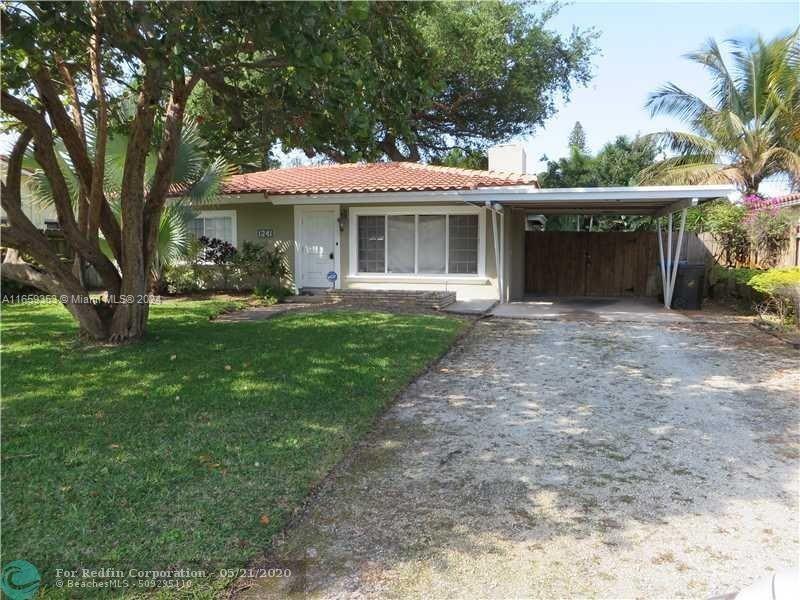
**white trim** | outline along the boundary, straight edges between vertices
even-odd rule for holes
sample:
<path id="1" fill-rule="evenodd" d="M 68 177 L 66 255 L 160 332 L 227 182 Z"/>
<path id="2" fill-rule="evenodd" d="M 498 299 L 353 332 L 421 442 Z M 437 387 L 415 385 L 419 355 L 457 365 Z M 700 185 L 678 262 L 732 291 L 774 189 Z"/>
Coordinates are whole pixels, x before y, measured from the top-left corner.
<path id="1" fill-rule="evenodd" d="M 295 207 L 294 211 L 294 229 L 295 269 L 294 277 L 295 281 L 295 287 L 300 288 L 305 287 L 305 283 L 302 278 L 303 274 L 301 245 L 302 237 L 302 218 L 304 214 L 311 212 L 322 212 L 329 213 L 333 216 L 334 238 L 334 271 L 339 275 L 334 287 L 340 288 L 343 276 L 341 272 L 341 238 L 339 224 L 340 209 L 338 203 L 337 205 L 315 206 L 308 206 L 300 205 Z"/>
<path id="2" fill-rule="evenodd" d="M 511 200 L 515 196 L 530 196 L 530 202 L 566 200 L 564 201 L 640 201 L 655 200 L 708 199 L 723 197 L 736 191 L 736 187 L 729 185 L 665 186 L 648 186 L 577 188 L 541 188 L 530 185 L 486 187 L 461 192 L 465 197 L 504 196 L 501 201 Z"/>
<path id="3" fill-rule="evenodd" d="M 424 283 L 446 284 L 457 285 L 488 285 L 490 281 L 487 277 L 475 275 L 435 275 L 427 274 L 423 275 L 405 274 L 358 274 L 345 276 L 348 282 L 365 283 L 407 283 L 411 284 Z"/>
<path id="4" fill-rule="evenodd" d="M 232 220 L 232 240 L 224 240 L 231 243 L 233 246 L 238 248 L 237 216 L 237 210 L 203 210 L 201 211 L 194 211 L 194 218 L 209 218 L 230 217 Z"/>
<path id="5" fill-rule="evenodd" d="M 480 214 L 482 208 L 469 205 L 427 205 L 419 206 L 409 205 L 407 206 L 385 206 L 355 207 L 350 209 L 351 214 L 362 215 L 422 215 L 445 214 Z"/>
<path id="6" fill-rule="evenodd" d="M 265 197 L 275 205 L 326 204 L 424 203 L 435 202 L 481 202 L 486 199 L 527 203 L 551 202 L 556 203 L 560 201 L 577 202 L 607 203 L 611 206 L 617 203 L 637 201 L 661 206 L 665 201 L 677 201 L 685 199 L 711 199 L 729 196 L 736 193 L 736 187 L 729 185 L 602 187 L 592 188 L 543 188 L 530 184 L 487 187 L 468 190 L 450 190 L 346 193 L 295 195 L 273 195 Z"/>
<path id="7" fill-rule="evenodd" d="M 349 260 L 348 279 L 365 278 L 383 281 L 392 281 L 398 278 L 419 282 L 426 280 L 434 282 L 468 281 L 472 282 L 486 278 L 485 269 L 485 246 L 486 228 L 484 211 L 479 207 L 468 205 L 445 205 L 425 206 L 400 206 L 364 207 L 350 208 L 348 218 L 349 240 Z M 413 215 L 417 224 L 419 215 L 450 215 L 452 214 L 473 214 L 478 216 L 478 252 L 477 263 L 478 273 L 474 275 L 445 273 L 440 275 L 424 274 L 358 273 L 358 216 L 370 216 Z M 449 218 L 445 227 L 445 267 L 449 269 Z M 415 226 L 415 271 L 418 265 L 418 234 Z M 385 235 L 385 243 L 388 243 L 388 235 Z M 384 254 L 388 258 L 388 250 Z"/>

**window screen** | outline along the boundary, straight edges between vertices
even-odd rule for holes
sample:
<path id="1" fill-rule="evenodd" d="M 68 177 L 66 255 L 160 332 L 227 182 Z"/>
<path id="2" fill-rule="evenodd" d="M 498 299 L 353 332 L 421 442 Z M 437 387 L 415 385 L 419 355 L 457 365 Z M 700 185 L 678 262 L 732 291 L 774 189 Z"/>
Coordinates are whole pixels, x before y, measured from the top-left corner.
<path id="1" fill-rule="evenodd" d="M 415 217 L 411 215 L 405 215 L 395 216 L 387 216 L 388 226 L 387 237 L 388 259 L 388 273 L 414 273 L 415 267 Z"/>
<path id="2" fill-rule="evenodd" d="M 385 273 L 385 216 L 358 216 L 358 271 L 365 273 Z"/>
<path id="3" fill-rule="evenodd" d="M 201 216 L 194 219 L 190 225 L 190 232 L 199 238 L 204 236 L 210 239 L 219 239 L 230 243 L 234 243 L 233 226 L 233 219 L 229 216 Z"/>
<path id="4" fill-rule="evenodd" d="M 446 272 L 446 215 L 419 215 L 418 220 L 418 247 L 419 254 L 418 263 L 419 273 L 432 274 L 442 274 Z"/>
<path id="5" fill-rule="evenodd" d="M 477 274 L 478 250 L 478 215 L 449 215 L 449 274 Z"/>

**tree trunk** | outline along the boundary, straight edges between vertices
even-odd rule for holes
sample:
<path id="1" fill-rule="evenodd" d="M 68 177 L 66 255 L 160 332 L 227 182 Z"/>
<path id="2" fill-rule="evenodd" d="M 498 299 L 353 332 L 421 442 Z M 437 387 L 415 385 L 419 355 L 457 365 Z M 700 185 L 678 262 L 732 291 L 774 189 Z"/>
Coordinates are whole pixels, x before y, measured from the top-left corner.
<path id="1" fill-rule="evenodd" d="M 114 312 L 109 331 L 108 340 L 113 343 L 122 343 L 135 341 L 143 337 L 146 332 L 146 326 L 149 314 L 149 304 L 143 301 L 144 294 L 134 297 L 134 302 L 125 302 L 118 304 Z"/>

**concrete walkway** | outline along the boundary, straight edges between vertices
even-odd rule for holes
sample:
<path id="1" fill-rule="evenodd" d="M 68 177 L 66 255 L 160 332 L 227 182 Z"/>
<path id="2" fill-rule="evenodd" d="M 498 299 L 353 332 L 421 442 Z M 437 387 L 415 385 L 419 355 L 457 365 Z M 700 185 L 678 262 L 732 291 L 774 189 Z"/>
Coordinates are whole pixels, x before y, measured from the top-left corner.
<path id="1" fill-rule="evenodd" d="M 745 324 L 720 325 L 492 319 L 478 321 L 472 332 L 433 369 L 412 385 L 383 417 L 373 434 L 328 478 L 284 539 L 277 539 L 272 553 L 252 566 L 289 565 L 295 576 L 282 580 L 262 578 L 241 582 L 240 598 L 652 598 L 707 597 L 735 591 L 777 569 L 799 566 L 798 514 L 800 353 Z"/>
<path id="2" fill-rule="evenodd" d="M 666 310 L 663 304 L 652 298 L 598 298 L 584 297 L 582 298 L 545 298 L 520 301 L 497 305 L 491 312 L 492 316 L 541 320 L 587 320 L 611 322 L 626 322 L 673 323 L 688 322 L 693 319 L 678 311 Z"/>
<path id="3" fill-rule="evenodd" d="M 255 321 L 265 320 L 286 312 L 298 310 L 310 307 L 313 304 L 305 304 L 297 302 L 291 303 L 281 303 L 268 306 L 254 306 L 219 315 L 215 320 L 216 322 L 227 323 Z M 317 306 L 317 303 L 312 306 Z"/>
<path id="4" fill-rule="evenodd" d="M 464 300 L 458 301 L 444 308 L 444 312 L 455 314 L 479 316 L 486 314 L 497 304 L 497 301 L 492 299 L 474 299 L 472 300 Z"/>

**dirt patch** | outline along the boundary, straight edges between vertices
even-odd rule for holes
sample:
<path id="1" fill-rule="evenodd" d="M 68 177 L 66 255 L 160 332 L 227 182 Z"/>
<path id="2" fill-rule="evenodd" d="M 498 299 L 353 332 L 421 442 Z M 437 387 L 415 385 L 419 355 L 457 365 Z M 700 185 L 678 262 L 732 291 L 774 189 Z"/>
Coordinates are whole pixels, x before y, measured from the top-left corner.
<path id="1" fill-rule="evenodd" d="M 273 544 L 268 561 L 297 565 L 297 576 L 279 583 L 250 580 L 238 596 L 252 598 L 277 596 L 348 597 L 698 597 L 735 591 L 774 569 L 798 566 L 798 475 L 800 439 L 798 420 L 800 373 L 796 351 L 744 324 L 712 325 L 525 321 L 480 320 L 468 336 L 433 369 L 410 386 L 378 424 L 376 431 L 324 484 L 295 526 Z"/>

